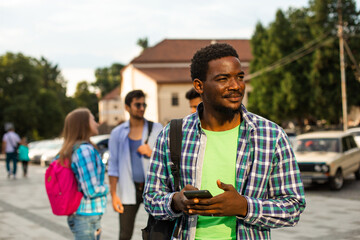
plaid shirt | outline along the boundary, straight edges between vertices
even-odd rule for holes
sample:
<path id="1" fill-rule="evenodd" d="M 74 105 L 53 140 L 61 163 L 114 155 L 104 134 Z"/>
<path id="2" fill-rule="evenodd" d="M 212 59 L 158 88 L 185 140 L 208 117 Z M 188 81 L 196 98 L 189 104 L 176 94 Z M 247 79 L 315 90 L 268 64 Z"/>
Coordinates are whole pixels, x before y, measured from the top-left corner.
<path id="1" fill-rule="evenodd" d="M 75 214 L 82 215 L 97 215 L 102 214 L 105 212 L 107 201 L 107 194 L 109 190 L 108 185 L 104 183 L 105 167 L 103 163 L 100 155 L 98 151 L 89 143 L 85 143 L 80 145 L 72 154 L 72 162 L 71 167 L 77 179 L 82 192 L 83 192 L 84 196 L 81 201 L 80 205 Z"/>
<path id="2" fill-rule="evenodd" d="M 240 125 L 236 163 L 236 190 L 248 200 L 248 214 L 243 218 L 237 216 L 237 239 L 270 239 L 270 228 L 275 228 L 296 225 L 305 207 L 304 191 L 298 166 L 292 149 L 286 134 L 278 125 L 257 115 L 248 112 L 242 104 L 241 108 L 242 118 L 245 124 Z M 197 215 L 190 216 L 180 213 L 174 213 L 171 208 L 171 201 L 173 196 L 174 180 L 170 170 L 169 129 L 168 124 L 159 135 L 152 157 L 144 192 L 144 202 L 146 211 L 158 219 L 173 219 L 183 216 L 181 222 L 177 222 L 180 228 L 179 236 L 173 239 L 194 239 L 197 221 Z M 182 150 L 180 168 L 180 187 L 182 188 L 188 184 L 200 188 L 203 159 L 205 154 L 206 136 L 201 129 L 198 113 L 187 116 L 183 120 L 183 129 Z M 198 108 L 199 113 L 203 108 L 201 103 Z"/>

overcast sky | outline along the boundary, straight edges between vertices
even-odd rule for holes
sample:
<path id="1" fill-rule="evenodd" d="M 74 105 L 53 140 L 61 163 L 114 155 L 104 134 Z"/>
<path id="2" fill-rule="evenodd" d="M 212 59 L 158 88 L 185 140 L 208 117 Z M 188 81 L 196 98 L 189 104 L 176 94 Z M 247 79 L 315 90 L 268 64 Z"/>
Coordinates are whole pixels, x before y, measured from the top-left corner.
<path id="1" fill-rule="evenodd" d="M 286 10 L 290 7 L 300 8 L 308 5 L 308 0 L 254 0 L 250 1 L 238 0 L 191 0 L 176 1 L 162 0 L 63 0 L 59 1 L 51 0 L 0 0 L 0 55 L 10 52 L 21 52 L 26 55 L 38 58 L 42 55 L 54 64 L 58 64 L 64 76 L 68 81 L 68 95 L 72 95 L 77 82 L 83 80 L 94 81 L 94 70 L 99 67 L 107 67 L 116 62 L 126 64 L 139 54 L 141 50 L 136 43 L 139 38 L 148 37 L 150 47 L 166 38 L 171 39 L 232 38 L 251 39 L 256 23 L 260 21 L 265 27 L 274 20 L 277 9 Z M 360 0 L 356 0 L 359 8 Z"/>

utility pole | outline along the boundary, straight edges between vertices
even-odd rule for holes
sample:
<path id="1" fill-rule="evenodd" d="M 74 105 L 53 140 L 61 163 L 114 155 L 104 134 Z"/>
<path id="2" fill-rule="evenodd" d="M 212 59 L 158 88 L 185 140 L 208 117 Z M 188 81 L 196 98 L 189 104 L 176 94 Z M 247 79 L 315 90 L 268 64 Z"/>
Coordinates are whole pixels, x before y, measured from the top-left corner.
<path id="1" fill-rule="evenodd" d="M 343 129 L 345 132 L 348 128 L 347 107 L 346 85 L 345 67 L 344 52 L 343 28 L 342 9 L 342 5 L 341 0 L 338 0 L 338 18 L 339 22 L 338 29 L 339 42 L 340 58 L 341 81 L 342 100 L 343 116 Z"/>

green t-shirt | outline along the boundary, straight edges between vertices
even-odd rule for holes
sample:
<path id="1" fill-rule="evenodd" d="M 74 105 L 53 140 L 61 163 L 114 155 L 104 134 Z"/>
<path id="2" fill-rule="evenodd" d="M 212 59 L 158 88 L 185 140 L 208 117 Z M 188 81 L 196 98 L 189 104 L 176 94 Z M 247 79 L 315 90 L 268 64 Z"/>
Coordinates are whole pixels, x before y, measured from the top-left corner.
<path id="1" fill-rule="evenodd" d="M 236 160 L 238 141 L 239 128 L 240 124 L 236 127 L 226 131 L 216 132 L 203 129 L 207 137 L 205 155 L 202 170 L 201 185 L 201 189 L 210 191 L 213 196 L 223 193 L 224 191 L 218 187 L 216 182 L 219 178 L 224 184 L 231 184 L 235 187 L 236 179 Z M 236 216 L 222 217 L 200 216 L 199 214 L 197 225 L 195 239 L 199 240 L 204 239 L 236 239 Z"/>

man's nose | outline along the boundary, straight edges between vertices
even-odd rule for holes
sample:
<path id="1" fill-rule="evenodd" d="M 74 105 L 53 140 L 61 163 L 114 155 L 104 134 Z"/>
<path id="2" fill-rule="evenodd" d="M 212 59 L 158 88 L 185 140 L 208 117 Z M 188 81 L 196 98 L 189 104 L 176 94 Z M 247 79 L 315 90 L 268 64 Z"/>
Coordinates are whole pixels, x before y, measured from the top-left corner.
<path id="1" fill-rule="evenodd" d="M 236 90 L 240 89 L 240 88 L 242 84 L 242 82 L 237 79 L 237 76 L 233 77 L 231 77 L 229 83 L 229 89 Z"/>

